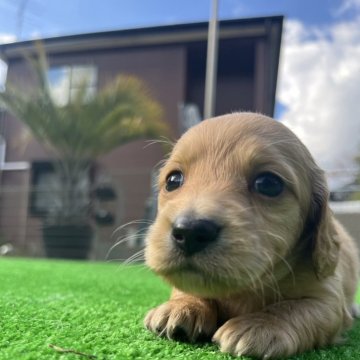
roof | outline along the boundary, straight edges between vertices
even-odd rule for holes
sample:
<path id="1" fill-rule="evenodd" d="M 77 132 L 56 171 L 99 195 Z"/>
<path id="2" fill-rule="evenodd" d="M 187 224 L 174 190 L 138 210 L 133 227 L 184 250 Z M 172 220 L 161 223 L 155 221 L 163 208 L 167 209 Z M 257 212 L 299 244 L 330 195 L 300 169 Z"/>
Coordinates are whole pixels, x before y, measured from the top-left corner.
<path id="1" fill-rule="evenodd" d="M 171 44 L 207 40 L 208 22 L 198 22 L 196 23 L 190 23 L 171 25 L 138 28 L 121 30 L 97 32 L 48 38 L 41 40 L 48 54 L 62 53 L 67 52 L 76 52 L 90 50 L 101 50 L 109 48 L 120 47 L 150 46 Z M 278 27 L 280 35 L 278 42 L 278 48 L 274 51 L 279 53 L 283 16 L 265 17 L 229 20 L 221 20 L 219 23 L 219 35 L 220 39 L 226 38 L 243 37 L 264 37 L 269 35 L 272 25 Z M 0 45 L 0 58 L 7 61 L 22 57 L 24 53 L 34 51 L 35 40 L 24 41 Z"/>

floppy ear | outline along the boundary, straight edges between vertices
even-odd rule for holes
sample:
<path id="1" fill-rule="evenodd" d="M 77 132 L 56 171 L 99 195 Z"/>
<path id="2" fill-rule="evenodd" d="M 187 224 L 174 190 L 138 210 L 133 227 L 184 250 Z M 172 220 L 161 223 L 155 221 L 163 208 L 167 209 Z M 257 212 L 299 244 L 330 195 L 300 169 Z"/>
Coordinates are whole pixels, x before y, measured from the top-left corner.
<path id="1" fill-rule="evenodd" d="M 312 251 L 312 260 L 315 272 L 319 279 L 324 278 L 333 274 L 337 265 L 339 253 L 339 243 L 337 234 L 332 219 L 331 211 L 328 205 L 328 199 L 329 193 L 324 175 L 320 169 L 316 169 L 314 175 L 312 184 L 313 188 L 308 221 L 308 233 L 310 236 Z"/>

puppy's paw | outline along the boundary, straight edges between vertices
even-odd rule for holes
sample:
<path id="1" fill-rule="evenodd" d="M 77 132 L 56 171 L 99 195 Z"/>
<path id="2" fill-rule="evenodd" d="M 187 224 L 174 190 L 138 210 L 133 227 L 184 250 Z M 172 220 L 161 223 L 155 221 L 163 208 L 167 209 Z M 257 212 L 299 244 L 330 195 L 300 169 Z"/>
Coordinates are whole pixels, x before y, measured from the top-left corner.
<path id="1" fill-rule="evenodd" d="M 213 342 L 219 344 L 221 351 L 230 353 L 236 356 L 244 355 L 264 359 L 269 359 L 288 356 L 293 354 L 297 351 L 294 337 L 290 330 L 282 326 L 277 319 L 270 315 L 259 313 L 254 313 L 231 319 L 218 329 L 213 337 Z"/>
<path id="2" fill-rule="evenodd" d="M 216 321 L 217 323 L 216 313 L 209 304 L 198 302 L 188 302 L 179 299 L 175 300 L 171 300 L 149 311 L 144 320 L 145 327 L 160 336 L 165 336 L 170 339 L 184 341 L 194 342 L 198 340 L 209 338 L 209 340 L 216 330 Z"/>

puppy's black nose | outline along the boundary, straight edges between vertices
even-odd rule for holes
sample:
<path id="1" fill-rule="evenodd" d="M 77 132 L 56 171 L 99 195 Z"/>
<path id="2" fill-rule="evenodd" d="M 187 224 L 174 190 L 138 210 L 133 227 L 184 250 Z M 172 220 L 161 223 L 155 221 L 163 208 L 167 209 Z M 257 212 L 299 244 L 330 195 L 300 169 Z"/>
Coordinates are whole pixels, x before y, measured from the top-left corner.
<path id="1" fill-rule="evenodd" d="M 221 229 L 219 225 L 214 222 L 210 220 L 202 219 L 192 219 L 185 217 L 180 217 L 174 222 L 173 227 L 172 234 L 172 238 L 177 247 L 181 250 L 188 256 L 203 250 L 211 243 L 215 242 L 217 240 L 219 233 Z"/>

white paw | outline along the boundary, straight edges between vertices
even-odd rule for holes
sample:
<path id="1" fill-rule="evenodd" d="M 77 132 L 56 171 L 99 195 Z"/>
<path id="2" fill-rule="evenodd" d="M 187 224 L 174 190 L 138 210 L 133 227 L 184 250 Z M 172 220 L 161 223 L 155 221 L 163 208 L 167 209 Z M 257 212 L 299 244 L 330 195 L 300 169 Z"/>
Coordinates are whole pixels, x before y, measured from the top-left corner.
<path id="1" fill-rule="evenodd" d="M 211 338 L 216 329 L 216 314 L 213 313 L 209 307 L 201 304 L 186 303 L 186 302 L 179 300 L 171 300 L 149 311 L 144 320 L 145 327 L 160 336 L 165 336 L 170 339 L 193 342 L 200 339 Z"/>
<path id="2" fill-rule="evenodd" d="M 236 356 L 246 355 L 263 359 L 267 359 L 293 355 L 297 351 L 296 341 L 289 329 L 283 328 L 277 319 L 273 316 L 269 314 L 258 313 L 254 313 L 231 319 L 218 329 L 213 337 L 213 341 L 219 345 L 222 352 L 226 352 Z"/>

